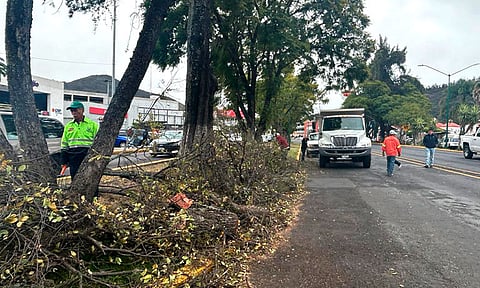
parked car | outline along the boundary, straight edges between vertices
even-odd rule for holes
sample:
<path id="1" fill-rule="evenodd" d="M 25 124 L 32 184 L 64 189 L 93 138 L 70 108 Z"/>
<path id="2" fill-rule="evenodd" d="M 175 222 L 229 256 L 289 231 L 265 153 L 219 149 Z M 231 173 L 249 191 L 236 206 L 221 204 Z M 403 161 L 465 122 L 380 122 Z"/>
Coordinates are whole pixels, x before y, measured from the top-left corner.
<path id="1" fill-rule="evenodd" d="M 43 115 L 39 115 L 40 122 L 42 130 L 44 134 L 48 149 L 51 157 L 53 161 L 53 169 L 60 171 L 61 153 L 61 138 L 63 134 L 64 126 L 60 121 L 55 118 Z M 17 153 L 17 154 L 21 155 L 19 144 L 18 136 L 13 118 L 12 112 L 7 110 L 0 110 L 0 128 L 10 144 Z"/>
<path id="2" fill-rule="evenodd" d="M 179 130 L 167 130 L 162 132 L 159 138 L 153 139 L 150 145 L 150 151 L 149 151 L 152 156 L 165 155 L 174 156 L 178 154 L 183 136 L 183 131 Z"/>
<path id="3" fill-rule="evenodd" d="M 149 141 L 149 134 L 147 130 L 145 129 L 134 129 L 131 131 L 131 135 L 128 141 L 128 145 L 130 146 L 137 147 L 143 147 L 148 145 Z"/>
<path id="4" fill-rule="evenodd" d="M 42 130 L 44 134 L 47 144 L 50 153 L 55 153 L 60 151 L 61 147 L 60 143 L 63 132 L 64 126 L 60 121 L 55 118 L 47 116 L 39 115 Z M 13 118 L 13 115 L 11 111 L 0 111 L 0 128 L 6 137 L 9 142 L 15 150 L 19 150 L 19 145 L 18 136 Z"/>
<path id="5" fill-rule="evenodd" d="M 310 133 L 308 137 L 306 154 L 307 158 L 316 157 L 318 157 L 319 153 L 319 133 L 317 132 L 313 132 L 315 133 Z"/>
<path id="6" fill-rule="evenodd" d="M 447 142 L 445 137 L 444 135 L 439 141 L 438 147 L 442 148 L 457 149 L 458 149 L 460 140 L 459 136 L 455 136 L 449 137 L 448 141 Z"/>
<path id="7" fill-rule="evenodd" d="M 116 139 L 115 142 L 114 147 L 123 147 L 127 146 L 128 141 L 128 137 L 124 135 L 119 134 Z"/>

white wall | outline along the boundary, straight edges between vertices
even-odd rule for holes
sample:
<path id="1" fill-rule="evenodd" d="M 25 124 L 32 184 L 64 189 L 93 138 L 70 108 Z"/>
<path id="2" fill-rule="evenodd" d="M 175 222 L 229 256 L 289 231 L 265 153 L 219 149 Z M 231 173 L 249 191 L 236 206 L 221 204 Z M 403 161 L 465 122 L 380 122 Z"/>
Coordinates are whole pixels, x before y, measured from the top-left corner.
<path id="1" fill-rule="evenodd" d="M 53 117 L 57 119 L 62 122 L 63 122 L 64 113 L 63 100 L 64 83 L 62 82 L 37 76 L 32 76 L 32 79 L 38 83 L 38 87 L 34 87 L 34 91 L 42 92 L 43 93 L 48 94 L 47 101 L 47 105 L 49 116 Z"/>

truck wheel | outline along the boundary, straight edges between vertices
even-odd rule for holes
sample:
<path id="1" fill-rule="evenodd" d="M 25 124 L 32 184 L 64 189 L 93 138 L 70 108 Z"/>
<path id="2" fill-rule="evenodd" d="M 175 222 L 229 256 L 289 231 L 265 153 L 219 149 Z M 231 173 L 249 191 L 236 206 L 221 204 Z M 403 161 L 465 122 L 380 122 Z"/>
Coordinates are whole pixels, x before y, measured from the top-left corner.
<path id="1" fill-rule="evenodd" d="M 319 155 L 319 167 L 321 168 L 325 168 L 328 161 L 328 158 L 324 156 Z"/>
<path id="2" fill-rule="evenodd" d="M 363 168 L 370 168 L 371 164 L 371 155 L 367 155 L 369 156 L 365 156 L 363 159 Z"/>
<path id="3" fill-rule="evenodd" d="M 464 144 L 463 147 L 463 154 L 465 159 L 472 159 L 473 156 L 473 152 L 469 149 L 469 145 L 468 144 Z"/>

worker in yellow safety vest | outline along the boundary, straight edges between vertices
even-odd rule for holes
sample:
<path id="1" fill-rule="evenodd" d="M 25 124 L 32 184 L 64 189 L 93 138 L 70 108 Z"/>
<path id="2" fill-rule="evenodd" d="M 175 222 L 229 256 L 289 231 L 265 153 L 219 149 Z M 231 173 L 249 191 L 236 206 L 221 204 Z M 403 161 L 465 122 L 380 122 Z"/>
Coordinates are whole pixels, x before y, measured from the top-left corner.
<path id="1" fill-rule="evenodd" d="M 81 163 L 87 154 L 89 149 L 93 143 L 95 137 L 98 131 L 98 124 L 90 119 L 84 116 L 84 105 L 78 101 L 73 101 L 67 109 L 70 110 L 74 119 L 66 124 L 64 130 L 61 141 L 62 161 L 62 172 L 68 166 L 70 169 L 70 175 L 72 178 L 76 175 Z"/>

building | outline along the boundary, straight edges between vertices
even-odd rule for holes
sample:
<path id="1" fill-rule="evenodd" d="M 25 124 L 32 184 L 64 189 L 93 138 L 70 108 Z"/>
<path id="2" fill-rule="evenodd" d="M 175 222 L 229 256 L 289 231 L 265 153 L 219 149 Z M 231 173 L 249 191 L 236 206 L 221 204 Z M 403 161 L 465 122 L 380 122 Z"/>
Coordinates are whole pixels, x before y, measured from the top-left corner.
<path id="1" fill-rule="evenodd" d="M 63 97 L 64 87 L 64 83 L 62 82 L 33 75 L 32 80 L 35 102 L 38 112 L 44 115 L 49 115 L 60 121 L 64 122 L 64 117 L 63 113 L 64 109 Z M 0 104 L 10 104 L 10 98 L 6 78 L 2 78 L 0 81 Z"/>
<path id="2" fill-rule="evenodd" d="M 73 100 L 81 101 L 85 107 L 85 115 L 91 119 L 96 121 L 101 122 L 111 99 L 111 77 L 108 75 L 92 75 L 66 83 L 36 76 L 33 76 L 35 103 L 40 114 L 52 116 L 65 123 L 73 119 L 70 113 L 66 113 L 66 109 Z M 152 94 L 143 90 L 139 89 L 133 99 L 125 119 L 122 129 L 125 129 L 133 125 L 134 121 L 142 120 L 155 121 L 162 123 L 166 128 L 179 128 L 183 126 L 184 120 L 185 106 L 177 101 L 168 97 L 160 95 Z M 8 104 L 10 102 L 7 83 L 3 78 L 0 83 L 0 103 Z M 117 87 L 119 81 L 116 80 Z"/>

